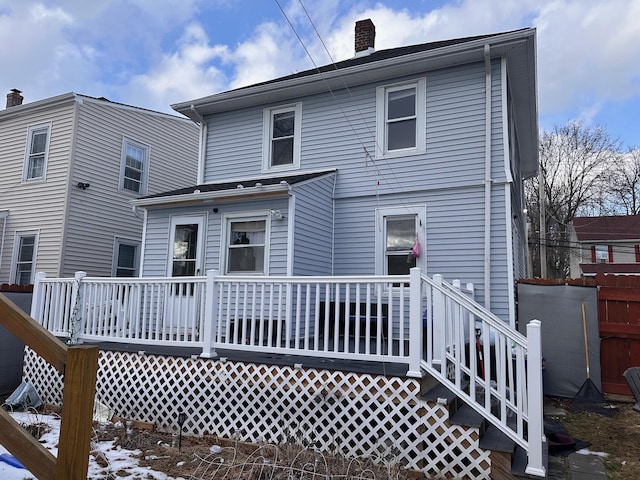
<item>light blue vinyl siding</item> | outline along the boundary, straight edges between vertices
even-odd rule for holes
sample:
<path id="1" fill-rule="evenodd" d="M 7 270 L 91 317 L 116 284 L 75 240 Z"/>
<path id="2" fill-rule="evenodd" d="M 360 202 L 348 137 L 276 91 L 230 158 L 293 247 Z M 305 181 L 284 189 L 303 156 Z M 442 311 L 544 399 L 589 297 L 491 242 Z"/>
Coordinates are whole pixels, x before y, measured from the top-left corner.
<path id="1" fill-rule="evenodd" d="M 335 174 L 327 177 L 316 180 L 294 187 L 295 202 L 293 275 L 332 275 L 332 245 L 333 231 L 332 222 L 333 190 L 335 179 Z"/>

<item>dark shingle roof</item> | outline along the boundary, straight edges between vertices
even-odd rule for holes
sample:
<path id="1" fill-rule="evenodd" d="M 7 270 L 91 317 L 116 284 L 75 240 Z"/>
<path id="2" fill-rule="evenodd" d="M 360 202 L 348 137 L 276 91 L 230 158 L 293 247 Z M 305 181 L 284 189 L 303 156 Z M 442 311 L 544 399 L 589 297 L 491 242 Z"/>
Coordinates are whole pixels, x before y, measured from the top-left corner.
<path id="1" fill-rule="evenodd" d="M 640 216 L 602 216 L 600 217 L 577 217 L 573 219 L 573 225 L 579 242 L 608 241 L 633 240 L 640 239 Z"/>
<path id="2" fill-rule="evenodd" d="M 200 193 L 230 191 L 239 189 L 239 184 L 246 188 L 251 187 L 255 187 L 257 183 L 264 186 L 273 185 L 277 185 L 283 182 L 292 185 L 323 176 L 336 171 L 334 170 L 326 171 L 269 177 L 263 177 L 224 182 L 220 183 L 211 183 L 192 186 L 147 196 L 141 198 L 158 198 L 193 194 L 197 189 Z"/>

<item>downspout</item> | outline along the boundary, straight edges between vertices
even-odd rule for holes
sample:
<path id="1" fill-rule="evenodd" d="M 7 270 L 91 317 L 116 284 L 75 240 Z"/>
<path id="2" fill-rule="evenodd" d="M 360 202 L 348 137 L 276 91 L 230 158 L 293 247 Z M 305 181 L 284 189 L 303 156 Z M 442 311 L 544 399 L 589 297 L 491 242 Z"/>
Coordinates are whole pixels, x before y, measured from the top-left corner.
<path id="1" fill-rule="evenodd" d="M 0 211 L 0 217 L 3 221 L 2 231 L 2 235 L 0 239 L 0 272 L 2 271 L 1 266 L 3 255 L 5 239 L 6 228 L 7 218 L 9 214 L 9 210 L 4 210 Z"/>
<path id="2" fill-rule="evenodd" d="M 190 104 L 190 109 L 196 117 L 200 126 L 200 136 L 199 141 L 198 160 L 197 183 L 199 185 L 204 183 L 204 162 L 206 150 L 206 142 L 208 130 L 208 126 L 203 117 L 195 108 L 194 104 Z"/>
<path id="3" fill-rule="evenodd" d="M 336 208 L 335 193 L 336 189 L 337 179 L 338 172 L 336 171 L 334 175 L 333 181 L 332 194 L 332 217 L 331 226 L 332 230 L 331 235 L 331 276 L 334 276 L 335 254 L 335 234 L 336 212 Z"/>
<path id="4" fill-rule="evenodd" d="M 484 209 L 485 211 L 484 238 L 484 307 L 490 311 L 491 287 L 491 181 L 491 124 L 492 120 L 491 107 L 492 94 L 491 89 L 492 84 L 490 47 L 487 43 L 484 47 L 485 75 L 485 167 L 484 190 Z"/>

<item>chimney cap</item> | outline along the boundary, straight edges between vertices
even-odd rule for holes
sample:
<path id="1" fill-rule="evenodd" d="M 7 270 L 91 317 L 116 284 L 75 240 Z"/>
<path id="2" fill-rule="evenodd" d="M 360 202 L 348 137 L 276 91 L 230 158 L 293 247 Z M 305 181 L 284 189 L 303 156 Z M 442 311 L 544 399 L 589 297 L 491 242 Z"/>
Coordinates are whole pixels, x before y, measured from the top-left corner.
<path id="1" fill-rule="evenodd" d="M 10 90 L 12 93 L 16 93 L 18 94 L 22 93 L 22 91 L 16 88 L 14 88 Z"/>

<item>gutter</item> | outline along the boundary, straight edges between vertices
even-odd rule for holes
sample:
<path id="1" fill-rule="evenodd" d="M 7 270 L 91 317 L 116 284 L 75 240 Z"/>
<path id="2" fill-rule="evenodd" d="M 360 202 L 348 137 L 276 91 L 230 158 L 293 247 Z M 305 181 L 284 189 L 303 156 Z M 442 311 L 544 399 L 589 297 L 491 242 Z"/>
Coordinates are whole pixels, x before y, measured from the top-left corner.
<path id="1" fill-rule="evenodd" d="M 484 307 L 490 311 L 491 293 L 491 192 L 492 188 L 491 169 L 491 123 L 492 119 L 491 106 L 491 95 L 492 79 L 490 49 L 490 44 L 485 44 L 484 49 L 485 73 L 485 167 L 484 190 L 484 208 L 485 212 L 484 233 L 485 238 L 484 245 Z"/>
<path id="2" fill-rule="evenodd" d="M 204 167 L 206 151 L 206 141 L 208 133 L 208 125 L 205 121 L 203 116 L 197 111 L 195 106 L 193 103 L 189 106 L 190 110 L 196 118 L 196 122 L 200 124 L 200 131 L 198 159 L 197 184 L 204 184 Z"/>

